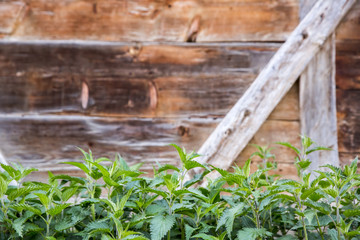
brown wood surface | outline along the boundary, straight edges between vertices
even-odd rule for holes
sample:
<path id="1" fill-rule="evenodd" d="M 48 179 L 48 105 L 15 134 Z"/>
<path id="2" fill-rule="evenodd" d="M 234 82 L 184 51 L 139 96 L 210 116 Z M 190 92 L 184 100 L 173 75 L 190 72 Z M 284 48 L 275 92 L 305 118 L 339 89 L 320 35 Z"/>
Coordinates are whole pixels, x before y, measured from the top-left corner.
<path id="1" fill-rule="evenodd" d="M 0 117 L 1 126 L 0 133 L 3 153 L 10 162 L 19 162 L 26 166 L 37 167 L 43 171 L 50 170 L 73 169 L 72 167 L 65 167 L 58 164 L 59 162 L 74 159 L 80 159 L 81 155 L 76 146 L 86 149 L 90 148 L 97 157 L 104 156 L 113 157 L 117 151 L 132 164 L 139 162 L 146 162 L 143 169 L 149 170 L 155 162 L 176 164 L 178 160 L 175 149 L 167 144 L 175 143 L 189 150 L 197 150 L 219 121 L 218 119 L 188 118 L 183 119 L 179 118 L 154 118 L 150 119 L 134 118 L 109 118 L 43 115 L 37 116 L 20 116 L 9 115 Z M 297 121 L 281 121 L 271 120 L 266 122 L 254 139 L 253 143 L 262 144 L 271 144 L 274 140 L 295 142 L 299 126 Z M 286 154 L 278 159 L 283 162 L 291 162 L 288 155 L 289 151 L 285 149 Z M 283 154 L 285 150 L 281 147 L 274 152 Z M 289 129 L 287 133 L 283 132 L 284 128 Z"/>
<path id="2" fill-rule="evenodd" d="M 338 41 L 336 47 L 337 47 L 336 64 L 337 69 L 336 70 L 336 84 L 338 89 L 349 90 L 360 90 L 360 40 L 348 40 L 344 41 Z"/>
<path id="3" fill-rule="evenodd" d="M 180 42 L 189 41 L 205 42 L 212 41 L 284 41 L 298 23 L 298 0 L 292 0 L 220 0 L 208 0 L 204 1 L 194 0 L 125 0 L 121 1 L 113 0 L 75 0 L 59 1 L 37 0 L 9 0 L 0 5 L 4 10 L 0 10 L 0 22 L 4 22 L 4 31 L 0 32 L 6 37 L 14 39 L 77 39 L 115 41 L 176 41 Z M 26 5 L 26 13 L 18 17 L 18 5 Z M 10 8 L 12 12 L 1 14 Z M 14 20 L 20 24 L 13 24 Z"/>
<path id="4" fill-rule="evenodd" d="M 337 101 L 338 119 L 338 126 L 339 130 L 338 134 L 339 140 L 339 151 L 345 153 L 360 153 L 360 94 L 360 90 L 343 90 L 337 89 L 337 95 L 338 103 Z"/>
<path id="5" fill-rule="evenodd" d="M 163 116 L 176 115 L 222 115 L 226 113 L 252 82 L 256 75 L 278 48 L 280 44 L 209 44 L 149 45 L 102 44 L 96 43 L 91 44 L 51 43 L 18 43 L 2 42 L 0 48 L 0 113 L 26 113 L 30 112 L 43 113 L 101 115 Z"/>
<path id="6" fill-rule="evenodd" d="M 342 19 L 355 3 L 355 0 L 340 0 L 338 1 L 318 1 L 308 14 L 294 30 L 286 41 L 269 62 L 242 96 L 226 115 L 199 150 L 202 155 L 199 161 L 213 164 L 218 167 L 226 169 L 230 167 L 237 157 L 246 146 L 280 101 L 290 89 L 304 70 L 326 41 L 328 37 L 332 35 L 334 31 Z M 219 174 L 215 173 L 210 176 L 214 178 Z"/>
<path id="7" fill-rule="evenodd" d="M 360 0 L 357 0 L 356 4 L 353 7 L 345 17 L 337 29 L 336 34 L 338 40 L 360 40 Z"/>

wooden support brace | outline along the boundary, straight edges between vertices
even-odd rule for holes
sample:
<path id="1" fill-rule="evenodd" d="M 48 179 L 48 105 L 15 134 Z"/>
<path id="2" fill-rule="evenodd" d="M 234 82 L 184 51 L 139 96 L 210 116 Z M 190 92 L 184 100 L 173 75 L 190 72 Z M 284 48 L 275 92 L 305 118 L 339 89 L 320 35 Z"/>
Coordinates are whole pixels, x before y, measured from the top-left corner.
<path id="1" fill-rule="evenodd" d="M 245 147 L 276 106 L 298 78 L 327 39 L 334 31 L 336 27 L 344 16 L 357 0 L 339 0 L 335 1 L 321 0 L 316 4 L 305 18 L 301 22 L 278 51 L 249 88 L 224 118 L 198 151 L 203 156 L 198 160 L 203 163 L 208 163 L 224 169 L 229 168 L 238 155 Z M 219 176 L 214 172 L 208 177 L 213 178 Z"/>
<path id="2" fill-rule="evenodd" d="M 335 68 L 336 70 L 335 59 L 336 50 L 335 41 L 335 34 L 333 33 L 324 44 L 320 50 L 311 61 L 300 77 L 300 112 L 301 134 L 306 135 L 314 140 L 318 145 L 329 147 L 334 151 L 323 151 L 315 152 L 310 155 L 310 159 L 312 163 L 309 170 L 318 170 L 321 166 L 326 164 L 339 165 L 339 161 L 337 137 L 336 99 L 335 84 Z M 303 17 L 311 8 L 315 4 L 316 0 L 302 0 L 300 3 L 300 17 Z"/>

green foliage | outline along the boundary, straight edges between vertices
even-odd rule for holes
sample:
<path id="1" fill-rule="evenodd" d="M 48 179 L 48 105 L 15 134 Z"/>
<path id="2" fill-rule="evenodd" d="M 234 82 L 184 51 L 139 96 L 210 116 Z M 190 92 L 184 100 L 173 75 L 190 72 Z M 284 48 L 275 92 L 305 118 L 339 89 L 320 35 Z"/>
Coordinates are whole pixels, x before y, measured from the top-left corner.
<path id="1" fill-rule="evenodd" d="M 111 240 L 115 239 L 150 240 L 175 239 L 188 240 L 239 240 L 340 239 L 353 240 L 360 239 L 360 177 L 357 173 L 358 158 L 342 168 L 329 165 L 324 166 L 325 171 L 317 171 L 317 176 L 310 178 L 310 174 L 305 171 L 311 162 L 311 152 L 330 149 L 318 146 L 308 137 L 303 136 L 300 149 L 289 143 L 278 143 L 295 151 L 297 158 L 295 164 L 299 173 L 299 181 L 282 179 L 268 172 L 276 168 L 275 157 L 271 152 L 271 148 L 256 146 L 257 152 L 250 157 L 259 157 L 263 162 L 255 172 L 250 171 L 251 159 L 247 160 L 243 166 L 236 166 L 230 171 L 199 163 L 196 159 L 199 155 L 193 152 L 189 153 L 175 144 L 171 144 L 179 154 L 180 160 L 178 166 L 166 164 L 155 169 L 153 178 L 146 177 L 139 171 L 141 164 L 130 166 L 119 155 L 113 160 L 105 158 L 94 158 L 91 152 L 86 152 L 80 149 L 83 154 L 83 162 L 64 162 L 82 170 L 86 177 L 77 177 L 49 174 L 48 183 L 30 182 L 23 182 L 23 178 L 36 169 L 24 169 L 21 165 L 3 166 L 4 172 L 0 172 L 0 239 L 72 239 Z M 205 187 L 201 186 L 197 187 L 196 183 L 202 182 L 210 171 L 218 171 L 221 176 L 217 179 L 211 179 Z M 204 171 L 185 183 L 185 176 L 192 168 L 200 168 Z"/>

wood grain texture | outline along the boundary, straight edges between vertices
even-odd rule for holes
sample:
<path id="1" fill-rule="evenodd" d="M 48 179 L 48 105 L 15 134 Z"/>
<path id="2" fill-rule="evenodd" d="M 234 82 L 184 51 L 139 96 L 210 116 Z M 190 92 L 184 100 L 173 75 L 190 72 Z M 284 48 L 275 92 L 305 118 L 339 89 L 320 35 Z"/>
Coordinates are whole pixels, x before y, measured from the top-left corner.
<path id="1" fill-rule="evenodd" d="M 1 124 L 0 133 L 1 147 L 6 158 L 10 163 L 19 161 L 25 166 L 39 168 L 43 171 L 49 170 L 74 169 L 57 164 L 63 161 L 81 158 L 81 152 L 75 148 L 80 147 L 86 150 L 90 148 L 96 157 L 105 156 L 113 158 L 118 151 L 131 164 L 145 161 L 144 169 L 150 170 L 155 162 L 177 164 L 178 158 L 175 149 L 167 144 L 174 143 L 183 146 L 190 151 L 196 150 L 219 121 L 218 119 L 180 118 L 110 118 L 71 116 L 37 115 L 20 116 L 16 115 L 0 115 Z"/>
<path id="2" fill-rule="evenodd" d="M 342 18 L 348 11 L 355 2 L 354 0 L 349 1 L 345 0 L 335 2 L 331 1 L 319 1 L 294 31 L 253 83 L 213 132 L 200 149 L 199 153 L 203 155 L 200 161 L 210 163 L 225 169 L 227 169 L 251 139 L 272 111 L 303 71 L 312 58 L 318 51 L 320 47 L 332 33 Z"/>
<path id="3" fill-rule="evenodd" d="M 360 152 L 360 103 L 360 90 L 342 90 L 338 89 L 337 94 L 338 102 L 337 100 L 338 118 L 338 126 L 339 130 L 338 134 L 339 142 L 339 151 L 345 153 L 356 153 Z"/>
<path id="4" fill-rule="evenodd" d="M 308 171 L 312 171 L 319 170 L 321 165 L 330 164 L 339 167 L 339 158 L 338 149 L 336 108 L 335 73 L 336 68 L 335 63 L 335 35 L 332 34 L 309 64 L 300 77 L 300 112 L 301 134 L 309 137 L 319 145 L 331 148 L 334 151 L 319 151 L 312 153 L 311 164 Z"/>
<path id="5" fill-rule="evenodd" d="M 188 115 L 224 115 L 228 110 L 244 92 L 255 78 L 256 74 L 260 71 L 278 48 L 280 44 L 192 44 L 164 45 L 158 44 L 154 45 L 90 43 L 72 43 L 0 42 L 0 102 L 0 113 L 22 113 L 35 112 L 44 114 L 49 113 L 64 114 L 153 116 Z"/>
<path id="6" fill-rule="evenodd" d="M 349 40 L 360 40 L 360 0 L 357 0 L 356 3 L 346 16 L 344 18 L 340 24 L 336 31 L 336 36 L 338 41 Z"/>
<path id="7" fill-rule="evenodd" d="M 80 161 L 82 153 L 75 147 L 80 147 L 86 150 L 90 148 L 96 157 L 104 156 L 113 158 L 118 151 L 131 165 L 140 162 L 145 162 L 142 170 L 151 171 L 153 165 L 157 161 L 162 164 L 167 163 L 178 164 L 179 160 L 175 149 L 167 144 L 175 143 L 189 150 L 197 150 L 221 119 L 205 118 L 124 118 L 67 116 L 41 115 L 27 115 L 23 116 L 13 115 L 0 115 L 0 138 L 4 155 L 9 162 L 19 162 L 25 166 L 39 168 L 40 171 L 76 171 L 73 167 L 59 164 L 59 162 L 73 160 Z M 264 145 L 272 144 L 276 141 L 288 141 L 294 144 L 298 143 L 299 122 L 295 121 L 268 120 L 254 138 L 253 143 Z M 285 163 L 291 163 L 293 156 L 287 148 L 279 147 L 274 152 L 279 155 L 278 160 Z M 249 147 L 239 159 L 239 163 L 252 154 L 253 148 Z M 282 131 L 286 128 L 287 132 Z"/>
<path id="8" fill-rule="evenodd" d="M 125 0 L 121 1 L 113 0 L 75 0 L 59 1 L 37 0 L 12 0 L 3 7 L 5 8 L 11 4 L 27 4 L 27 11 L 18 27 L 5 37 L 13 39 L 78 39 L 112 41 L 173 41 L 182 42 L 191 40 L 199 42 L 220 41 L 284 41 L 298 23 L 298 0 L 237 0 L 227 1 L 208 0 L 204 1 L 192 0 Z M 0 22 L 14 19 L 14 16 L 7 14 L 1 18 Z M 189 39 L 189 32 L 194 31 L 193 36 Z"/>
<path id="9" fill-rule="evenodd" d="M 257 151 L 256 147 L 252 145 L 255 144 L 263 147 L 266 146 L 273 148 L 272 152 L 276 157 L 277 162 L 289 163 L 293 163 L 296 156 L 292 150 L 283 146 L 276 144 L 276 142 L 288 142 L 298 147 L 299 147 L 300 143 L 300 139 L 299 135 L 300 131 L 300 126 L 299 121 L 288 121 L 270 120 L 266 120 L 259 130 L 237 158 L 234 162 L 239 165 L 243 165 L 247 159 L 249 159 L 253 153 Z M 255 156 L 254 161 L 260 162 L 261 159 Z M 286 129 L 286 131 L 283 130 Z"/>
<path id="10" fill-rule="evenodd" d="M 1 2 L 0 3 L 0 36 L 5 37 L 6 35 L 10 35 L 13 34 L 17 27 L 21 22 L 27 10 L 26 4 L 25 2 L 17 1 L 3 1 Z"/>
<path id="11" fill-rule="evenodd" d="M 338 89 L 349 90 L 360 90 L 360 40 L 348 40 L 344 41 L 338 41 L 336 45 L 337 52 L 336 53 L 336 86 Z"/>

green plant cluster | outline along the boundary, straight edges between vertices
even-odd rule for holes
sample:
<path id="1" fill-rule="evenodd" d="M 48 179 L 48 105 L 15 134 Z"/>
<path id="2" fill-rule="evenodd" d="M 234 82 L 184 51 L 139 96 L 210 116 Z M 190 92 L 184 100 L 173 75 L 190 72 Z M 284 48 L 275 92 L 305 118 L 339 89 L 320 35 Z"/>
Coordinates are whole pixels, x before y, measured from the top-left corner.
<path id="1" fill-rule="evenodd" d="M 226 171 L 213 166 L 205 166 L 196 161 L 197 153 L 187 153 L 177 145 L 173 145 L 179 153 L 181 163 L 180 167 L 165 164 L 154 169 L 154 178 L 146 177 L 139 171 L 140 165 L 130 166 L 120 157 L 112 161 L 106 158 L 95 159 L 90 152 L 83 151 L 84 162 L 65 162 L 82 170 L 87 177 L 77 177 L 49 174 L 48 183 L 32 182 L 22 182 L 23 178 L 36 169 L 25 169 L 19 165 L 1 166 L 4 170 L 0 175 L 0 195 L 1 201 L 0 224 L 0 239 L 95 239 L 108 240 L 112 239 L 153 240 L 170 239 L 193 240 L 197 239 L 214 240 L 237 239 L 242 240 L 259 239 L 280 239 L 284 240 L 299 239 L 324 239 L 329 240 L 352 239 L 360 239 L 360 177 L 357 173 L 357 159 L 342 169 L 328 165 L 324 167 L 325 171 L 317 171 L 317 176 L 312 177 L 306 171 L 310 164 L 308 156 L 312 151 L 327 150 L 321 147 L 313 147 L 314 143 L 308 137 L 302 137 L 302 145 L 301 150 L 287 143 L 279 143 L 294 150 L 298 156 L 295 163 L 299 173 L 299 181 L 283 179 L 268 173 L 277 167 L 270 159 L 274 158 L 269 149 L 257 146 L 258 151 L 254 154 L 263 159 L 263 164 L 254 173 L 250 174 L 250 159 L 241 167 L 234 167 L 233 171 Z M 189 181 L 185 181 L 185 176 L 192 168 L 203 168 L 203 173 L 196 176 Z M 195 186 L 206 178 L 207 173 L 217 171 L 221 177 L 214 179 L 207 179 L 207 185 Z"/>

